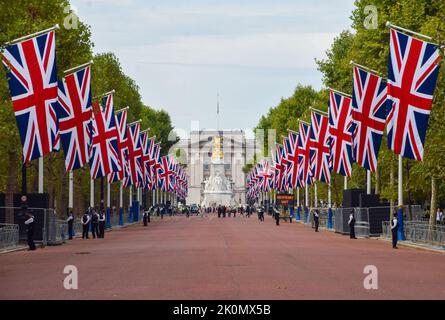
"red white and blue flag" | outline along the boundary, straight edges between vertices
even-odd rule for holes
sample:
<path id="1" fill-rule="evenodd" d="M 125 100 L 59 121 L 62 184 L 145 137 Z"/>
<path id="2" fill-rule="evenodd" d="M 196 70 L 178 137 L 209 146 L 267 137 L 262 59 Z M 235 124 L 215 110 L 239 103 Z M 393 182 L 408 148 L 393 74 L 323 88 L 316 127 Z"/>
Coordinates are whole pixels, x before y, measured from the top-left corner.
<path id="1" fill-rule="evenodd" d="M 274 188 L 279 191 L 281 191 L 281 192 L 286 190 L 287 166 L 287 160 L 284 156 L 284 148 L 282 145 L 276 144 L 274 162 L 274 171 L 275 169 L 274 178 Z"/>
<path id="2" fill-rule="evenodd" d="M 124 181 L 129 175 L 128 151 L 127 138 L 127 134 L 126 130 L 127 126 L 127 110 L 123 110 L 118 113 L 115 116 L 118 133 L 118 142 L 119 158 L 121 162 L 121 170 L 115 172 L 111 172 L 108 177 L 108 181 L 111 183 L 120 181 Z"/>
<path id="3" fill-rule="evenodd" d="M 162 156 L 158 172 L 159 176 L 160 187 L 162 191 L 167 192 L 173 191 L 174 189 L 174 163 L 171 161 L 169 156 Z"/>
<path id="4" fill-rule="evenodd" d="M 385 126 L 388 110 L 386 102 L 387 94 L 387 83 L 380 77 L 370 72 L 358 67 L 354 67 L 353 72 L 353 86 L 352 104 L 353 134 L 354 160 L 361 166 L 373 172 L 376 172 L 378 155 Z"/>
<path id="5" fill-rule="evenodd" d="M 324 182 L 329 184 L 330 180 L 330 170 L 331 170 L 329 161 L 330 157 L 330 137 L 328 133 L 329 122 L 328 117 L 319 113 L 312 111 L 311 114 L 311 123 L 310 138 L 311 142 L 310 147 L 311 150 L 310 155 L 310 165 L 312 177 L 319 181 Z"/>
<path id="6" fill-rule="evenodd" d="M 89 153 L 89 159 L 91 179 L 95 179 L 106 176 L 112 172 L 117 172 L 121 170 L 121 163 L 119 155 L 118 142 L 119 134 L 116 123 L 116 119 L 114 114 L 113 95 L 111 94 L 101 98 L 101 105 L 97 102 L 93 102 L 93 117 L 91 135 L 91 143 Z"/>
<path id="7" fill-rule="evenodd" d="M 332 165 L 332 169 L 339 174 L 345 176 L 351 176 L 352 171 L 353 153 L 353 142 L 352 140 L 353 124 L 351 108 L 351 98 L 333 91 L 330 91 L 329 118 L 329 133 L 331 136 L 330 161 Z"/>
<path id="8" fill-rule="evenodd" d="M 160 156 L 161 147 L 159 143 L 156 143 L 154 147 L 153 151 L 152 180 L 153 178 L 152 190 L 154 190 L 160 188 L 161 184 L 159 177 L 159 170 L 161 163 L 161 154 Z"/>
<path id="9" fill-rule="evenodd" d="M 260 164 L 259 179 L 260 177 L 260 191 L 263 192 L 270 192 L 271 190 L 271 185 L 273 180 L 272 177 L 273 177 L 271 169 L 270 162 L 266 160 L 262 160 Z"/>
<path id="10" fill-rule="evenodd" d="M 143 174 L 143 178 L 144 184 L 143 182 L 144 189 L 152 189 L 152 165 L 154 165 L 154 162 L 152 158 L 155 144 L 155 138 L 148 138 L 148 132 L 141 133 L 141 140 L 142 148 L 143 152 L 141 160 Z"/>
<path id="11" fill-rule="evenodd" d="M 303 188 L 307 185 L 312 185 L 314 181 L 313 180 L 311 168 L 310 164 L 311 141 L 310 137 L 311 133 L 311 127 L 310 125 L 300 121 L 299 129 L 298 150 L 299 161 L 298 170 L 298 174 L 301 185 Z"/>
<path id="12" fill-rule="evenodd" d="M 128 153 L 129 173 L 128 179 L 125 179 L 124 186 L 127 187 L 132 185 L 138 187 L 142 185 L 143 176 L 142 171 L 141 159 L 142 155 L 142 149 L 140 141 L 140 123 L 137 123 L 127 128 L 127 139 Z"/>
<path id="13" fill-rule="evenodd" d="M 56 52 L 55 47 L 55 31 L 47 33 L 6 47 L 2 52 L 2 61 L 6 69 L 13 107 L 23 149 L 23 158 L 25 162 L 42 157 L 54 150 L 58 151 L 60 140 L 57 117 L 53 105 L 57 100 Z"/>
<path id="14" fill-rule="evenodd" d="M 289 130 L 289 135 L 284 141 L 285 154 L 287 161 L 287 184 L 289 189 L 293 189 L 300 188 L 302 185 L 298 175 L 299 167 L 299 157 L 298 153 L 299 135 L 298 133 Z"/>
<path id="15" fill-rule="evenodd" d="M 440 55 L 437 45 L 430 43 L 391 29 L 390 34 L 388 77 L 388 98 L 389 114 L 387 119 L 388 129 L 388 147 L 396 153 L 411 159 L 422 160 L 423 155 L 426 132 L 439 70 Z"/>
<path id="16" fill-rule="evenodd" d="M 58 102 L 54 104 L 54 108 L 58 117 L 60 134 L 62 146 L 64 151 L 66 171 L 70 171 L 84 167 L 88 163 L 89 157 L 90 136 L 92 112 L 91 97 L 91 66 L 87 67 L 68 75 L 58 83 Z"/>

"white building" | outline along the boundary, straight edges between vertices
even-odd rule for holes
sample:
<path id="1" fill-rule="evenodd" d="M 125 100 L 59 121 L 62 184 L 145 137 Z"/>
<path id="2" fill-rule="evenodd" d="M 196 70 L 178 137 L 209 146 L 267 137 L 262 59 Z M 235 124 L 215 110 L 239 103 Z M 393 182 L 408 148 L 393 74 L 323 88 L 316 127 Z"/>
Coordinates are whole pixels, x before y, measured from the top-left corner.
<path id="1" fill-rule="evenodd" d="M 246 178 L 242 169 L 246 163 L 253 159 L 255 142 L 253 138 L 246 138 L 246 133 L 242 130 L 200 130 L 191 132 L 188 139 L 182 139 L 175 147 L 183 150 L 182 159 L 186 154 L 187 172 L 189 179 L 189 189 L 187 201 L 188 205 L 194 203 L 199 204 L 203 201 L 204 181 L 210 176 L 210 164 L 212 157 L 213 137 L 218 136 L 223 136 L 223 145 L 222 149 L 224 156 L 223 161 L 225 169 L 225 175 L 232 183 L 232 188 L 235 194 L 234 198 L 237 204 L 245 204 L 245 186 Z"/>

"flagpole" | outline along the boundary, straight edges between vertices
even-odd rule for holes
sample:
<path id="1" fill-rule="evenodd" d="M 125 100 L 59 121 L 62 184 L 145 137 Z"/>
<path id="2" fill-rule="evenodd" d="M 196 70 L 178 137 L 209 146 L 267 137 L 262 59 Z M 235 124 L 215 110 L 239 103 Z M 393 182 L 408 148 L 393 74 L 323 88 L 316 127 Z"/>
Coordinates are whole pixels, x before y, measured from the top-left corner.
<path id="1" fill-rule="evenodd" d="M 301 220 L 301 216 L 300 199 L 300 192 L 299 194 L 300 188 L 297 187 L 296 189 L 297 193 L 297 219 L 295 220 L 299 221 Z"/>
<path id="2" fill-rule="evenodd" d="M 90 184 L 90 208 L 94 208 L 94 199 L 95 201 L 94 196 L 95 188 L 94 184 L 95 180 L 92 178 L 91 177 Z"/>
<path id="3" fill-rule="evenodd" d="M 305 223 L 308 223 L 309 213 L 309 198 L 308 185 L 306 182 L 305 189 Z"/>
<path id="4" fill-rule="evenodd" d="M 419 33 L 413 31 L 399 26 L 395 25 L 388 21 L 387 20 L 386 25 L 385 23 L 386 27 L 395 29 L 401 31 L 405 32 L 410 33 L 413 35 L 419 36 L 429 40 L 433 40 L 433 38 Z"/>
<path id="5" fill-rule="evenodd" d="M 338 94 L 351 98 L 352 96 L 352 95 L 336 90 L 329 87 L 327 89 Z"/>
<path id="6" fill-rule="evenodd" d="M 44 161 L 43 157 L 40 157 L 38 160 L 38 193 L 41 194 L 43 193 L 43 167 Z"/>
<path id="7" fill-rule="evenodd" d="M 370 195 L 371 193 L 371 171 L 369 170 L 367 170 L 367 194 Z"/>
<path id="8" fill-rule="evenodd" d="M 318 194 L 317 185 L 314 181 L 314 207 L 317 208 L 318 206 Z"/>
<path id="9" fill-rule="evenodd" d="M 320 114 L 325 115 L 327 116 L 328 114 L 328 112 L 313 108 L 314 107 L 309 107 L 310 110 Z"/>
<path id="10" fill-rule="evenodd" d="M 397 214 L 398 226 L 398 239 L 403 241 L 404 240 L 405 240 L 404 230 L 403 219 L 403 159 L 402 155 L 399 155 L 398 162 L 398 210 Z"/>
<path id="11" fill-rule="evenodd" d="M 134 186 L 130 185 L 129 194 L 129 211 L 128 222 L 131 223 L 132 221 L 132 208 L 133 202 L 132 204 L 133 196 L 133 187 Z"/>
<path id="12" fill-rule="evenodd" d="M 115 91 L 114 89 L 110 91 L 101 95 L 97 96 L 92 98 L 92 100 L 96 100 L 103 97 L 110 95 L 112 95 L 116 92 Z"/>
<path id="13" fill-rule="evenodd" d="M 344 190 L 347 190 L 348 189 L 348 185 L 347 176 L 344 176 Z"/>
<path id="14" fill-rule="evenodd" d="M 119 188 L 119 225 L 123 225 L 124 224 L 123 221 L 123 181 L 120 181 Z"/>
<path id="15" fill-rule="evenodd" d="M 377 71 L 367 67 L 359 64 L 352 60 L 351 59 L 350 64 L 366 71 L 374 74 L 385 79 L 381 73 Z"/>
<path id="16" fill-rule="evenodd" d="M 333 226 L 332 219 L 333 214 L 332 209 L 332 203 L 331 186 L 331 181 L 329 181 L 328 186 L 328 220 L 327 227 L 328 229 L 332 229 Z"/>
<path id="17" fill-rule="evenodd" d="M 94 63 L 93 60 L 91 60 L 88 62 L 83 64 L 72 68 L 67 70 L 63 71 L 64 74 L 73 73 L 73 71 L 76 71 L 88 66 L 92 65 Z"/>
<path id="18" fill-rule="evenodd" d="M 59 24 L 57 24 L 52 27 L 35 33 L 25 36 L 21 37 L 5 43 L 4 44 L 3 46 L 7 46 L 12 45 L 16 43 L 20 42 L 33 37 L 36 37 L 55 30 L 59 30 L 60 29 Z"/>
<path id="19" fill-rule="evenodd" d="M 111 228 L 111 185 L 108 179 L 107 180 L 107 198 L 106 217 L 106 228 Z"/>
<path id="20" fill-rule="evenodd" d="M 69 192 L 68 197 L 69 195 L 68 203 L 68 207 L 69 209 L 73 209 L 73 170 L 69 171 Z"/>

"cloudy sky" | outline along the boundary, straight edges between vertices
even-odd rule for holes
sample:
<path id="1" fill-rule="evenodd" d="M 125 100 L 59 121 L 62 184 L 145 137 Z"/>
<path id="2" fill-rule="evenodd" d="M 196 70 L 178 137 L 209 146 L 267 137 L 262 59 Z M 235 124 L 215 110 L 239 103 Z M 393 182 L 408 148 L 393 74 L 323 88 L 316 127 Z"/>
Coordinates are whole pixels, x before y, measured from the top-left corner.
<path id="1" fill-rule="evenodd" d="M 158 109 L 165 109 L 170 113 L 175 127 L 189 131 L 192 121 L 199 121 L 200 128 L 216 128 L 216 97 L 219 92 L 221 112 L 220 128 L 247 129 L 256 125 L 260 116 L 280 101 L 281 97 L 289 97 L 298 83 L 309 84 L 318 89 L 321 85 L 321 75 L 316 69 L 314 58 L 321 58 L 339 32 L 350 27 L 350 15 L 353 8 L 353 0 L 206 0 L 71 0 L 82 21 L 90 25 L 96 52 L 112 51 L 119 57 L 123 70 L 139 84 L 144 103 Z"/>

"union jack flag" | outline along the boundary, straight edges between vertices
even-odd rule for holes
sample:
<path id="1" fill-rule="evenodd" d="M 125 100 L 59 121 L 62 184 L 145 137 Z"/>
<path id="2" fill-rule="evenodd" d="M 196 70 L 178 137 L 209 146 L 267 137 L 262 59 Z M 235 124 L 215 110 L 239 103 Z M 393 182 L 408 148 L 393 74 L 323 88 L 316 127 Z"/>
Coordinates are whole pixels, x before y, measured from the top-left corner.
<path id="1" fill-rule="evenodd" d="M 142 149 L 140 141 L 140 123 L 137 123 L 131 127 L 127 127 L 127 143 L 128 151 L 129 173 L 128 179 L 124 179 L 124 186 L 127 187 L 133 185 L 139 188 L 142 184 L 143 177 L 141 161 L 142 153 Z"/>
<path id="2" fill-rule="evenodd" d="M 358 67 L 354 67 L 353 73 L 353 79 L 354 85 L 352 99 L 352 116 L 354 125 L 353 134 L 354 160 L 361 166 L 371 171 L 375 172 L 377 167 L 377 160 L 385 125 L 387 113 L 388 113 L 386 101 L 387 95 L 387 83 L 380 77 L 370 72 L 364 70 Z"/>
<path id="3" fill-rule="evenodd" d="M 127 126 L 127 110 L 122 110 L 115 115 L 116 122 L 118 133 L 118 143 L 117 141 L 119 152 L 119 156 L 121 163 L 121 170 L 115 172 L 111 172 L 108 176 L 108 181 L 111 183 L 120 181 L 124 181 L 129 175 L 128 150 L 127 141 L 127 134 L 126 130 Z"/>
<path id="4" fill-rule="evenodd" d="M 328 117 L 313 111 L 311 113 L 311 124 L 310 137 L 311 141 L 310 148 L 311 149 L 310 156 L 310 166 L 312 175 L 316 180 L 330 184 L 330 165 L 329 161 L 330 155 L 330 137 L 328 133 L 329 122 Z"/>
<path id="5" fill-rule="evenodd" d="M 311 132 L 311 127 L 310 125 L 300 121 L 299 129 L 298 150 L 299 162 L 298 169 L 298 173 L 301 184 L 302 187 L 313 184 L 313 180 L 310 162 L 311 142 L 310 138 Z"/>
<path id="6" fill-rule="evenodd" d="M 23 158 L 25 162 L 42 157 L 54 150 L 59 150 L 60 136 L 58 132 L 58 123 L 53 104 L 57 102 L 57 85 L 55 39 L 55 31 L 47 33 L 6 47 L 2 52 L 2 61 L 6 69 L 13 107 L 20 136 L 23 150 Z"/>
<path id="7" fill-rule="evenodd" d="M 119 133 L 117 129 L 115 116 L 114 114 L 113 95 L 111 94 L 101 98 L 101 105 L 97 102 L 93 102 L 93 117 L 91 135 L 91 142 L 89 152 L 89 159 L 91 178 L 94 179 L 107 176 L 110 172 L 117 172 L 121 170 L 121 164 L 119 154 L 118 143 Z"/>
<path id="8" fill-rule="evenodd" d="M 344 176 L 350 176 L 352 171 L 353 153 L 352 151 L 353 145 L 352 139 L 353 125 L 351 110 L 351 98 L 330 90 L 329 121 L 329 133 L 331 136 L 330 151 L 331 149 L 330 158 L 330 162 L 334 171 Z"/>
<path id="9" fill-rule="evenodd" d="M 285 152 L 287 160 L 287 183 L 289 188 L 292 189 L 301 188 L 302 184 L 299 178 L 299 161 L 298 146 L 300 138 L 298 133 L 289 130 L 289 135 L 284 141 Z"/>
<path id="10" fill-rule="evenodd" d="M 390 34 L 388 77 L 388 105 L 390 109 L 387 120 L 388 128 L 388 147 L 396 153 L 412 159 L 423 160 L 424 143 L 434 92 L 439 71 L 440 54 L 437 46 L 391 29 Z"/>
<path id="11" fill-rule="evenodd" d="M 154 145 L 152 160 L 153 158 L 152 175 L 153 182 L 152 186 L 152 190 L 154 190 L 160 187 L 161 183 L 159 177 L 159 171 L 158 173 L 161 163 L 161 157 L 160 155 L 161 147 L 159 143 Z"/>
<path id="12" fill-rule="evenodd" d="M 259 176 L 260 180 L 260 190 L 263 192 L 270 192 L 271 190 L 271 184 L 273 180 L 272 177 L 273 177 L 269 161 L 265 160 L 262 160 L 259 166 L 260 166 Z"/>
<path id="13" fill-rule="evenodd" d="M 143 174 L 144 180 L 143 178 L 144 184 L 143 182 L 144 189 L 152 189 L 152 165 L 154 165 L 153 153 L 155 144 L 155 138 L 148 138 L 148 132 L 141 133 L 141 140 L 143 153 L 141 159 L 142 168 Z"/>
<path id="14" fill-rule="evenodd" d="M 91 100 L 91 68 L 88 66 L 78 71 L 68 75 L 58 83 L 58 102 L 53 105 L 58 118 L 62 146 L 64 151 L 66 171 L 70 171 L 84 167 L 88 162 L 88 152 L 90 144 L 90 138 L 92 111 Z"/>
<path id="15" fill-rule="evenodd" d="M 161 158 L 161 162 L 159 168 L 159 173 L 158 171 L 159 177 L 160 187 L 162 191 L 167 192 L 171 192 L 174 188 L 174 165 L 172 161 L 171 162 L 168 156 L 164 156 Z"/>
<path id="16" fill-rule="evenodd" d="M 284 158 L 284 148 L 282 145 L 276 144 L 275 152 L 274 165 L 275 172 L 274 177 L 274 188 L 279 191 L 285 191 L 286 189 L 286 182 L 287 174 L 286 176 L 287 166 L 287 159 Z"/>

